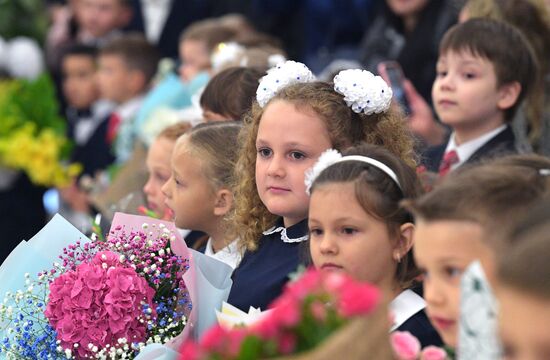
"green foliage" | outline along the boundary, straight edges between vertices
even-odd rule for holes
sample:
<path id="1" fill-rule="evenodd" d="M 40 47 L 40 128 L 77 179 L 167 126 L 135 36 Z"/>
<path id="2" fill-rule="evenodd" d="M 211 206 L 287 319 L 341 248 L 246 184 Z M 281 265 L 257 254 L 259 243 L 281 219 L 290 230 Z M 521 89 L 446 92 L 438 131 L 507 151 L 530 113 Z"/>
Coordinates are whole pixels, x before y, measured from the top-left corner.
<path id="1" fill-rule="evenodd" d="M 33 38 L 42 44 L 44 40 L 47 29 L 48 23 L 45 0 L 0 0 L 0 36 L 7 40 L 19 36 L 25 36 Z"/>

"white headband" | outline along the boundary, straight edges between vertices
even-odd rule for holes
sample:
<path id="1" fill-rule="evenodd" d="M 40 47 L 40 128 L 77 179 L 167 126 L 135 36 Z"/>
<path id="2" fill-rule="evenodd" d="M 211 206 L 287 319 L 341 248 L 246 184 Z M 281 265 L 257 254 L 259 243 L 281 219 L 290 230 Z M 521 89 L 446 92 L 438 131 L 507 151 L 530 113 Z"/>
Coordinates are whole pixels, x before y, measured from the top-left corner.
<path id="1" fill-rule="evenodd" d="M 402 191 L 402 188 L 395 172 L 383 163 L 375 159 L 369 157 L 358 155 L 353 155 L 343 156 L 336 150 L 332 149 L 328 149 L 321 155 L 315 165 L 307 171 L 305 177 L 306 193 L 310 194 L 311 187 L 316 179 L 323 170 L 337 163 L 348 161 L 358 161 L 366 163 L 375 167 L 383 172 L 393 180 Z"/>

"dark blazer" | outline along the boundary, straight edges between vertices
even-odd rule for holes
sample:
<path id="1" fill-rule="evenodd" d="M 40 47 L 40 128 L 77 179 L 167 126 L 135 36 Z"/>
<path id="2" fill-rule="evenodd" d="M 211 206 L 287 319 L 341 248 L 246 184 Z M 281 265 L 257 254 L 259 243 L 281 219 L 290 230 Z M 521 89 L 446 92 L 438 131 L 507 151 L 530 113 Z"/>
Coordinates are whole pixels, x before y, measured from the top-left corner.
<path id="1" fill-rule="evenodd" d="M 178 58 L 179 38 L 182 31 L 190 24 L 198 20 L 206 18 L 210 12 L 210 2 L 202 0 L 172 0 L 170 9 L 157 44 L 156 44 L 163 57 Z M 132 19 L 126 30 L 131 31 L 137 31 L 145 33 L 145 25 L 142 8 L 140 0 L 131 0 L 131 4 L 134 14 Z"/>
<path id="2" fill-rule="evenodd" d="M 442 340 L 437 332 L 430 322 L 424 310 L 417 313 L 408 319 L 400 326 L 395 331 L 407 331 L 414 335 L 420 342 L 422 347 L 423 348 L 431 345 L 440 347 L 444 345 Z"/>
<path id="3" fill-rule="evenodd" d="M 514 134 L 510 126 L 507 126 L 506 129 L 496 135 L 476 151 L 462 164 L 471 164 L 476 163 L 482 160 L 500 157 L 505 155 L 517 153 L 516 142 Z M 438 172 L 440 164 L 442 160 L 448 143 L 448 139 L 443 144 L 431 147 L 428 148 L 423 155 L 421 163 L 425 166 L 428 171 Z"/>

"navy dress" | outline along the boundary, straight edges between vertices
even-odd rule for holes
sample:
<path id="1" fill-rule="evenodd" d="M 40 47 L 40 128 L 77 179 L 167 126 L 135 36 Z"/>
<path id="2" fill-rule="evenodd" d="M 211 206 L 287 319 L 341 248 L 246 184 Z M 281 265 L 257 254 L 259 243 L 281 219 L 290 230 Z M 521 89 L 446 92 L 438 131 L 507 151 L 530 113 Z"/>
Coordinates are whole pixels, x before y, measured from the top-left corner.
<path id="1" fill-rule="evenodd" d="M 281 218 L 273 228 L 265 232 L 260 241 L 258 249 L 254 252 L 246 251 L 239 265 L 235 270 L 232 277 L 233 283 L 227 302 L 246 312 L 250 306 L 266 310 L 271 302 L 280 295 L 284 286 L 289 281 L 289 274 L 295 271 L 300 264 L 305 262 L 306 254 L 305 241 L 308 237 L 307 219 L 284 229 Z"/>
<path id="2" fill-rule="evenodd" d="M 438 333 L 429 320 L 424 310 L 421 310 L 414 315 L 408 319 L 400 326 L 395 331 L 407 331 L 414 335 L 418 339 L 421 344 L 422 348 L 432 345 L 435 346 L 442 347 L 444 344 Z"/>

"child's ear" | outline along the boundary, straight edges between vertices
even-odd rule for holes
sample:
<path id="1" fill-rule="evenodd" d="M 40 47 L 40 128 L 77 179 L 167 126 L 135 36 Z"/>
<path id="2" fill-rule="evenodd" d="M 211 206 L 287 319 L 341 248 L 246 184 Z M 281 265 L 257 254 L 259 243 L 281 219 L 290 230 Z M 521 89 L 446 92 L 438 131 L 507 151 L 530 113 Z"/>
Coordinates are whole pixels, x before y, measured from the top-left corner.
<path id="1" fill-rule="evenodd" d="M 407 222 L 409 223 L 402 224 L 399 229 L 399 237 L 397 242 L 393 251 L 393 257 L 397 262 L 401 261 L 411 249 L 413 245 L 413 235 L 415 227 L 413 223 Z"/>
<path id="2" fill-rule="evenodd" d="M 216 192 L 216 197 L 214 205 L 214 215 L 219 216 L 223 216 L 227 214 L 231 209 L 233 205 L 233 195 L 231 191 L 227 189 L 221 189 Z"/>
<path id="3" fill-rule="evenodd" d="M 146 90 L 146 80 L 145 75 L 143 72 L 136 70 L 129 70 L 131 71 L 129 80 L 129 84 L 132 92 L 133 92 L 137 95 L 141 93 Z"/>
<path id="4" fill-rule="evenodd" d="M 513 107 L 516 103 L 521 92 L 521 86 L 519 82 L 515 81 L 515 82 L 508 83 L 500 86 L 498 90 L 499 98 L 497 103 L 499 110 L 505 110 Z"/>

